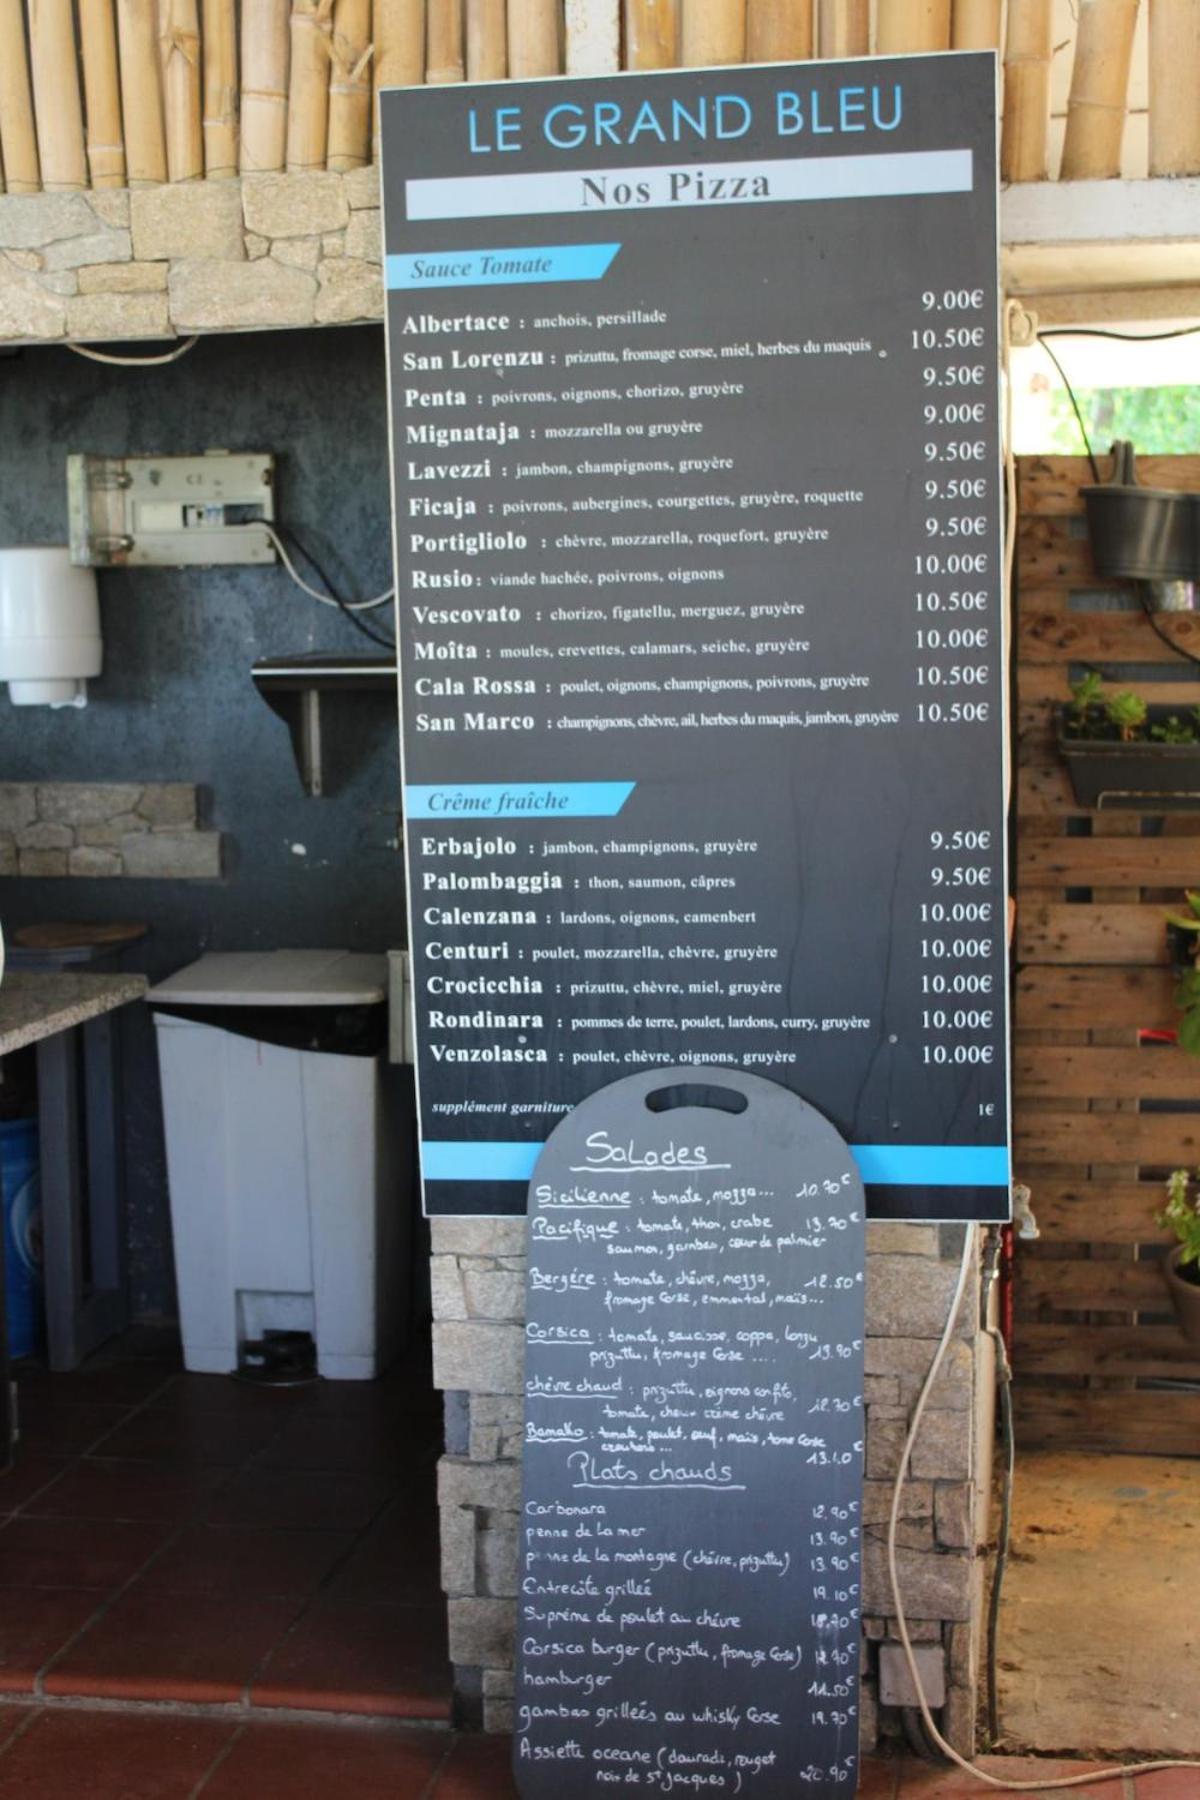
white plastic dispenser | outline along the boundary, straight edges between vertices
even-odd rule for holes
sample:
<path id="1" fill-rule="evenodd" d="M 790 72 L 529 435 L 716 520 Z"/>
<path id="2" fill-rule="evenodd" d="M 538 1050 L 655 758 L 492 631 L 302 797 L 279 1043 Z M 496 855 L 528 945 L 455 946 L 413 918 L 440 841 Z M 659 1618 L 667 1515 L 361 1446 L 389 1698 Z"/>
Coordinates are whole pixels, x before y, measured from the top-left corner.
<path id="1" fill-rule="evenodd" d="M 7 681 L 13 705 L 47 704 L 54 707 L 87 705 L 86 682 L 101 673 L 103 654 L 96 578 L 93 569 L 73 566 L 67 546 L 28 546 L 0 549 L 0 681 Z"/>

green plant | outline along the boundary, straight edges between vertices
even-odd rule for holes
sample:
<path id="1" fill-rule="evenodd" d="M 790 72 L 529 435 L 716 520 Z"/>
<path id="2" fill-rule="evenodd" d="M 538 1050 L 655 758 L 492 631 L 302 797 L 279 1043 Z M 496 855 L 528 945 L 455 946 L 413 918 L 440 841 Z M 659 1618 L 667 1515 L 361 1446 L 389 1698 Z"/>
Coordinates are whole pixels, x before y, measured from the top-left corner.
<path id="1" fill-rule="evenodd" d="M 1147 718 L 1147 702 L 1131 691 L 1123 691 L 1108 698 L 1105 702 L 1105 712 L 1109 722 L 1119 733 L 1122 740 L 1130 743 L 1145 726 Z"/>
<path id="2" fill-rule="evenodd" d="M 1182 1248 L 1177 1265 L 1184 1278 L 1200 1286 L 1200 1197 L 1191 1192 L 1191 1175 L 1185 1166 L 1171 1171 L 1166 1183 L 1168 1199 L 1166 1205 L 1156 1216 L 1157 1224 L 1173 1232 Z M 1200 1169 L 1195 1172 L 1200 1178 Z"/>
<path id="3" fill-rule="evenodd" d="M 1180 1016 L 1177 1032 L 1177 1043 L 1189 1054 L 1200 1057 L 1200 969 L 1190 968 L 1181 974 L 1176 986 L 1174 1000 Z"/>
<path id="4" fill-rule="evenodd" d="M 1087 726 L 1093 714 L 1103 709 L 1103 679 L 1096 671 L 1089 671 L 1071 686 L 1072 701 L 1070 711 L 1072 724 L 1081 735 L 1085 735 Z"/>
<path id="5" fill-rule="evenodd" d="M 1194 744 L 1197 740 L 1197 728 L 1194 723 L 1180 719 L 1178 715 L 1170 715 L 1165 722 L 1150 725 L 1149 735 L 1152 740 L 1168 744 Z"/>

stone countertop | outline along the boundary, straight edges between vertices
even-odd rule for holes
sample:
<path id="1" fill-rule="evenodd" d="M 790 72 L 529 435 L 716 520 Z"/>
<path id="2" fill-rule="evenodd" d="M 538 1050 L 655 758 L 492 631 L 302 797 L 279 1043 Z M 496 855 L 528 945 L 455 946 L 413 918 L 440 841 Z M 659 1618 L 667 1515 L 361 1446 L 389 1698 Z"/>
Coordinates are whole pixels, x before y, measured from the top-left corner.
<path id="1" fill-rule="evenodd" d="M 143 975 L 10 970 L 0 985 L 0 1056 L 66 1030 L 143 997 L 149 984 Z"/>

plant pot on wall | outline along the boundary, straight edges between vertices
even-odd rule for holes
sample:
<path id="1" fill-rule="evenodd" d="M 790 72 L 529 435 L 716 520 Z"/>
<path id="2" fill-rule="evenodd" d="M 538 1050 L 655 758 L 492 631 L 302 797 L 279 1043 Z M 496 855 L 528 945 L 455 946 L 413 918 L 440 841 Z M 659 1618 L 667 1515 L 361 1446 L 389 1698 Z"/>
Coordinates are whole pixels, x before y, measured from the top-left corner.
<path id="1" fill-rule="evenodd" d="M 1189 1279 L 1180 1272 L 1179 1265 L 1184 1248 L 1180 1245 L 1164 1257 L 1162 1264 L 1163 1273 L 1180 1329 L 1189 1342 L 1200 1344 L 1200 1283 Z M 1188 1266 L 1195 1271 L 1198 1266 L 1194 1263 Z"/>
<path id="2" fill-rule="evenodd" d="M 1154 802 L 1160 802 L 1163 810 L 1200 810 L 1200 742 L 1180 743 L 1156 741 L 1147 737 L 1124 741 L 1117 735 L 1088 737 L 1072 727 L 1066 709 L 1057 709 L 1055 718 L 1058 749 L 1067 766 L 1075 798 L 1080 806 L 1098 810 L 1113 806 L 1154 810 Z M 1165 725 L 1179 710 L 1161 705 L 1148 708 L 1147 729 Z"/>
<path id="3" fill-rule="evenodd" d="M 1127 441 L 1113 445 L 1114 468 L 1111 483 L 1082 488 L 1094 565 L 1098 574 L 1107 578 L 1161 582 L 1188 582 L 1200 575 L 1200 496 L 1191 493 L 1143 488 L 1137 485 L 1134 446 Z"/>

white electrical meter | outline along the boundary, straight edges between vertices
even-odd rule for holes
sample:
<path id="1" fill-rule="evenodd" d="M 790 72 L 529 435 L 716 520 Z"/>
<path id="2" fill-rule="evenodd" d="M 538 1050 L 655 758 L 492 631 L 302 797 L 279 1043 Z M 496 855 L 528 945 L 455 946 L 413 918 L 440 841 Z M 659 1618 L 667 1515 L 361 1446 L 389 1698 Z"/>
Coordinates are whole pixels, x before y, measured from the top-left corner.
<path id="1" fill-rule="evenodd" d="M 119 457 L 73 454 L 66 458 L 71 560 L 76 565 L 108 567 L 268 564 L 276 560 L 275 547 L 260 522 L 274 520 L 274 456 L 214 450 L 197 456 Z"/>

